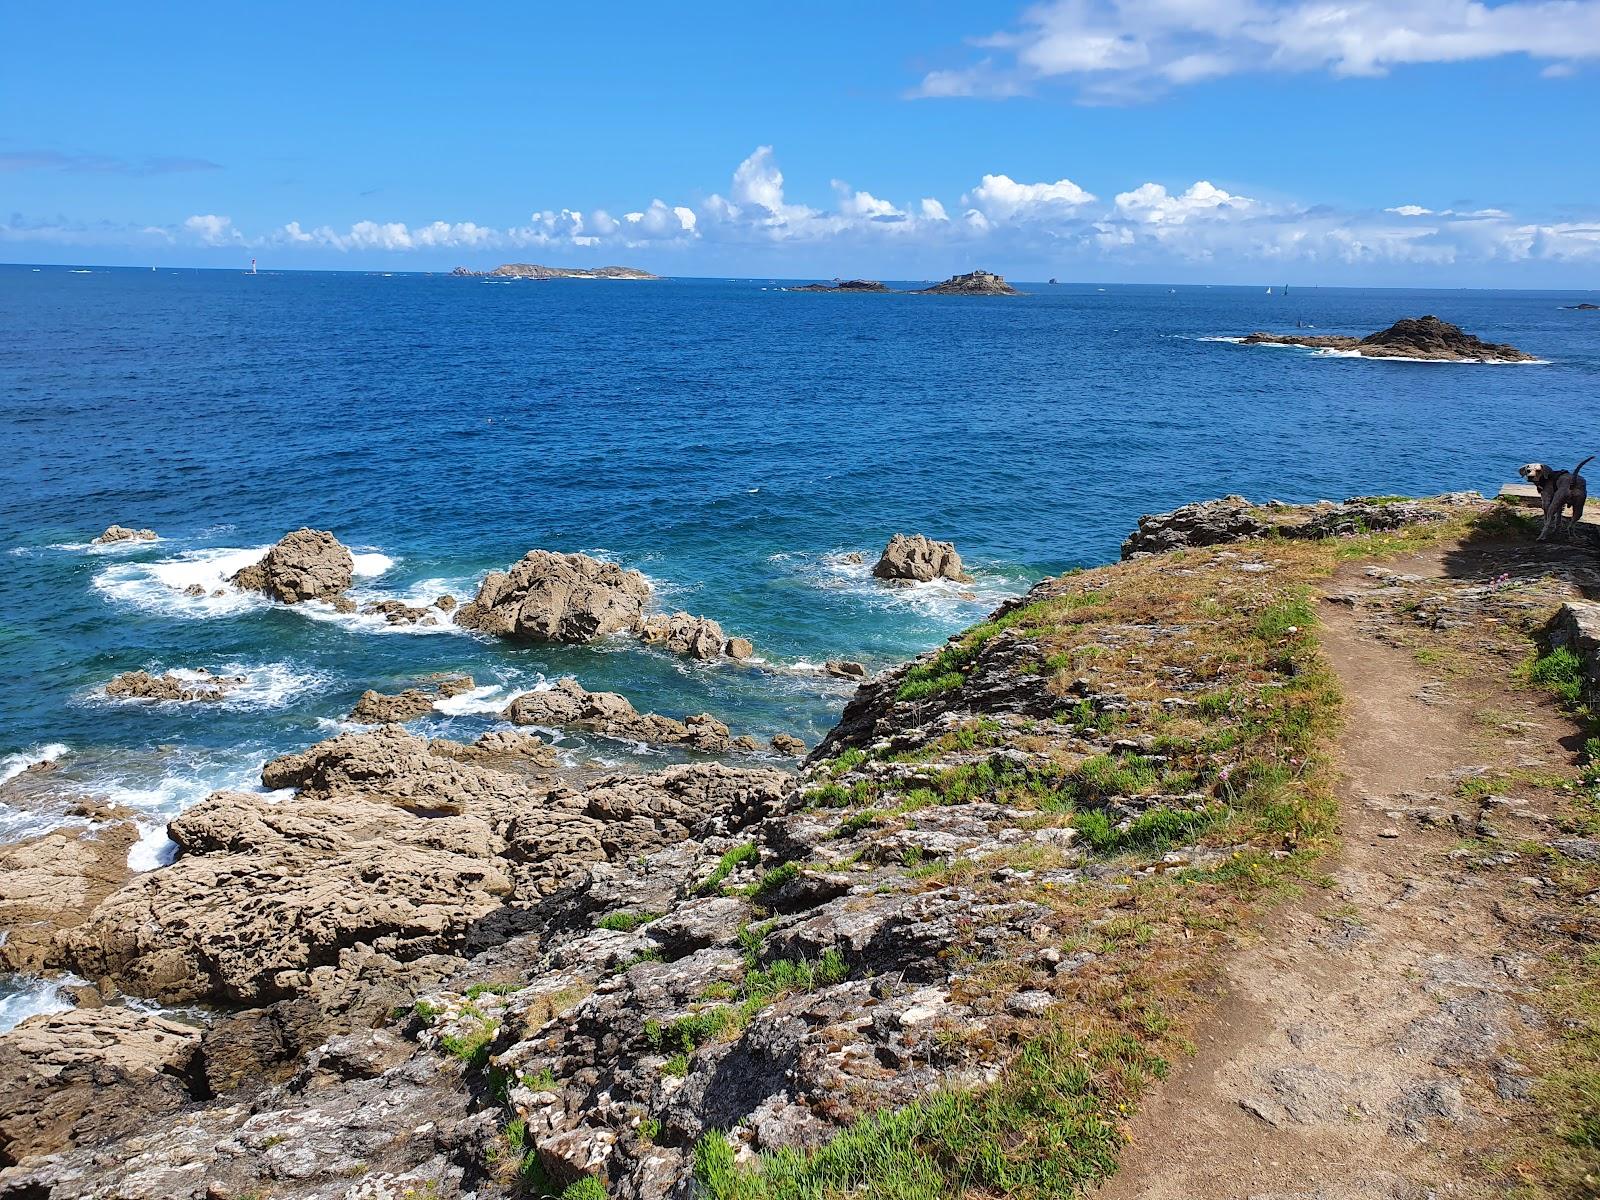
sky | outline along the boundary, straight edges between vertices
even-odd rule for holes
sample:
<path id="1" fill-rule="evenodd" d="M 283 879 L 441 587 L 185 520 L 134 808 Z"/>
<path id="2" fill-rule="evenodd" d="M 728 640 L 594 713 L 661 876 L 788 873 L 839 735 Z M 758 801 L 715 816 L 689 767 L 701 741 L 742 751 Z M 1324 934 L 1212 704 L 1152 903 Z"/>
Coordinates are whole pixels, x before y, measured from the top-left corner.
<path id="1" fill-rule="evenodd" d="M 0 9 L 0 261 L 270 268 L 436 270 L 518 261 L 568 265 L 628 264 L 675 276 L 938 278 L 979 267 L 1027 280 L 1586 288 L 1600 284 L 1600 0 L 1047 0 L 1033 5 L 813 0 L 805 5 L 426 5 L 391 4 L 8 4 Z"/>

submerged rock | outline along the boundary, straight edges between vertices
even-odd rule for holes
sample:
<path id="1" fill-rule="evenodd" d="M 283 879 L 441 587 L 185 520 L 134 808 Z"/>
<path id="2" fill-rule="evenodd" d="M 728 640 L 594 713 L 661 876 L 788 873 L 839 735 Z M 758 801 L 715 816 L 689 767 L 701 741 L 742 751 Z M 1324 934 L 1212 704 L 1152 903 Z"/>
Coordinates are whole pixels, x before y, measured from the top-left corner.
<path id="1" fill-rule="evenodd" d="M 925 582 L 940 578 L 967 582 L 971 577 L 964 572 L 962 561 L 952 543 L 932 540 L 921 534 L 907 535 L 895 533 L 872 570 L 873 576 L 886 581 L 901 580 Z"/>
<path id="2" fill-rule="evenodd" d="M 862 279 L 836 281 L 832 283 L 815 283 L 784 289 L 795 292 L 813 292 L 836 293 L 854 292 L 861 293 L 888 293 L 893 290 L 879 281 Z"/>
<path id="3" fill-rule="evenodd" d="M 659 745 L 678 745 L 708 753 L 726 753 L 733 743 L 728 726 L 706 713 L 689 716 L 682 721 L 652 713 L 641 715 L 625 697 L 615 692 L 588 692 L 575 679 L 563 678 L 550 690 L 527 692 L 512 701 L 502 715 L 514 724 L 577 729 L 619 739 Z"/>
<path id="4" fill-rule="evenodd" d="M 1296 345 L 1312 348 L 1354 352 L 1366 357 L 1393 357 L 1466 362 L 1533 362 L 1535 357 L 1507 344 L 1488 343 L 1435 316 L 1427 315 L 1419 318 L 1403 318 L 1388 328 L 1360 338 L 1343 335 L 1276 334 L 1258 331 L 1242 338 L 1244 344 Z"/>
<path id="5" fill-rule="evenodd" d="M 831 676 L 844 679 L 862 679 L 866 677 L 867 673 L 865 666 L 858 662 L 851 660 L 829 660 L 824 663 L 824 672 Z"/>
<path id="6" fill-rule="evenodd" d="M 335 601 L 353 583 L 354 561 L 352 553 L 329 532 L 303 528 L 286 535 L 259 561 L 238 571 L 229 581 L 241 589 L 264 592 L 287 605 L 309 600 Z"/>
<path id="7" fill-rule="evenodd" d="M 643 622 L 643 611 L 652 591 L 642 573 L 584 555 L 532 550 L 506 572 L 492 572 L 481 582 L 475 599 L 458 610 L 456 624 L 496 636 L 533 641 L 584 643 L 618 632 L 638 632 Z"/>
<path id="8" fill-rule="evenodd" d="M 681 611 L 668 615 L 657 615 L 644 619 L 638 634 L 645 643 L 659 645 L 668 650 L 701 660 L 711 660 L 726 656 L 740 661 L 754 655 L 754 645 L 746 638 L 727 638 L 718 622 L 709 618 L 699 617 Z"/>
<path id="9" fill-rule="evenodd" d="M 218 675 L 203 669 L 181 675 L 171 672 L 155 676 L 142 669 L 119 674 L 107 684 L 104 691 L 108 698 L 156 701 L 217 701 L 225 699 L 228 693 L 248 681 L 243 675 L 228 676 Z"/>
<path id="10" fill-rule="evenodd" d="M 134 541 L 150 541 L 159 540 L 156 532 L 147 528 L 131 528 L 113 524 L 90 541 L 94 545 L 108 545 Z"/>

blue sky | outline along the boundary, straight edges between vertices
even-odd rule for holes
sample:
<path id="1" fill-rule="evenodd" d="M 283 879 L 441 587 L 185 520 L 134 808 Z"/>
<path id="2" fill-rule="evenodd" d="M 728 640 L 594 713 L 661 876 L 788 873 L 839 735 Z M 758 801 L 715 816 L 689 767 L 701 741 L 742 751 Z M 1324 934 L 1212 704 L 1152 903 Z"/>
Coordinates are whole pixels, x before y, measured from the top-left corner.
<path id="1" fill-rule="evenodd" d="M 510 261 L 637 264 L 667 274 L 933 277 L 981 265 L 1022 278 L 1586 287 L 1600 268 L 1600 0 L 1343 0 L 1058 0 L 1027 6 L 881 2 L 876 4 L 634 6 L 212 5 L 5 5 L 0 36 L 12 50 L 0 78 L 0 261 L 236 265 L 254 256 L 272 267 L 435 269 Z"/>

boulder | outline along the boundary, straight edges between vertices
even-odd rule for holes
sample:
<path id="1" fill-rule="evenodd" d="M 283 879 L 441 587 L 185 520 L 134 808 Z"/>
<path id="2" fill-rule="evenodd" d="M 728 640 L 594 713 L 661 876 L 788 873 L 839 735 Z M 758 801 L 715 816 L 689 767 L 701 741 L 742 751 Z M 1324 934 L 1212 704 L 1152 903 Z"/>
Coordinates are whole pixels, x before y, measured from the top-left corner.
<path id="1" fill-rule="evenodd" d="M 438 614 L 427 607 L 412 606 L 394 598 L 366 603 L 358 610 L 364 615 L 382 615 L 390 625 L 418 624 L 429 625 L 439 624 Z"/>
<path id="2" fill-rule="evenodd" d="M 180 675 L 170 672 L 160 675 L 153 675 L 144 670 L 126 672 L 113 678 L 104 689 L 107 698 L 155 701 L 219 701 L 225 699 L 228 693 L 248 680 L 244 675 L 222 676 L 203 669 Z"/>
<path id="3" fill-rule="evenodd" d="M 643 574 L 584 555 L 532 550 L 506 572 L 492 572 L 481 582 L 475 600 L 461 607 L 456 616 L 457 625 L 502 637 L 532 641 L 584 643 L 618 632 L 637 632 L 642 626 L 644 605 L 650 600 L 651 589 Z"/>
<path id="4" fill-rule="evenodd" d="M 806 753 L 806 745 L 800 738 L 781 732 L 772 736 L 770 743 L 771 748 L 777 752 L 795 757 L 803 757 Z"/>
<path id="5" fill-rule="evenodd" d="M 907 535 L 895 533 L 872 570 L 874 577 L 888 581 L 899 580 L 925 582 L 940 578 L 964 581 L 971 579 L 963 570 L 962 560 L 951 542 L 934 541 L 921 534 Z"/>
<path id="6" fill-rule="evenodd" d="M 1600 604 L 1587 601 L 1569 601 L 1563 603 L 1551 623 L 1547 636 L 1552 646 L 1568 648 L 1581 660 L 1588 687 L 1592 690 L 1600 690 Z"/>
<path id="7" fill-rule="evenodd" d="M 515 698 L 501 715 L 514 724 L 577 729 L 619 739 L 661 745 L 678 745 L 708 753 L 725 753 L 732 747 L 729 728 L 709 714 L 692 715 L 681 721 L 656 714 L 640 714 L 628 700 L 618 693 L 586 691 L 575 679 L 564 678 L 549 690 L 529 692 Z"/>
<path id="8" fill-rule="evenodd" d="M 153 530 L 145 528 L 130 528 L 115 523 L 90 541 L 94 545 L 108 545 L 136 541 L 153 541 L 158 539 L 158 535 Z"/>
<path id="9" fill-rule="evenodd" d="M 670 615 L 657 615 L 645 619 L 639 631 L 640 638 L 646 643 L 660 645 L 667 650 L 701 660 L 711 660 L 721 657 L 728 642 L 719 624 L 708 618 L 693 616 L 685 612 L 677 612 Z"/>
<path id="10" fill-rule="evenodd" d="M 0 1106 L 0 1166 L 11 1166 L 28 1159 L 61 1151 L 76 1143 L 94 1143 L 130 1133 L 151 1117 L 175 1111 L 202 1093 L 198 1068 L 199 1028 L 117 1006 L 32 1017 L 0 1037 L 0 1077 L 6 1084 L 6 1103 Z"/>
<path id="11" fill-rule="evenodd" d="M 370 689 L 362 693 L 348 717 L 352 721 L 365 724 L 403 723 L 431 713 L 437 700 L 462 694 L 475 686 L 471 676 L 450 676 L 427 688 L 408 688 L 397 694 L 386 694 Z"/>
<path id="12" fill-rule="evenodd" d="M 303 528 L 286 535 L 257 562 L 238 571 L 229 582 L 242 589 L 263 592 L 287 605 L 309 600 L 334 601 L 353 583 L 354 559 L 350 551 L 329 532 Z"/>
<path id="13" fill-rule="evenodd" d="M 1186 505 L 1167 513 L 1143 515 L 1139 518 L 1136 530 L 1125 540 L 1121 549 L 1121 559 L 1126 560 L 1140 555 L 1159 553 L 1178 548 L 1207 546 L 1261 537 L 1269 530 L 1269 525 L 1255 514 L 1253 505 L 1243 496 L 1229 495 L 1218 499 Z"/>
<path id="14" fill-rule="evenodd" d="M 827 660 L 824 665 L 825 673 L 836 678 L 849 679 L 864 679 L 867 673 L 863 664 L 850 660 Z"/>
<path id="15" fill-rule="evenodd" d="M 751 658 L 755 652 L 753 644 L 750 640 L 740 637 L 732 637 L 726 642 L 723 648 L 723 653 L 728 657 L 736 661 L 741 661 Z"/>

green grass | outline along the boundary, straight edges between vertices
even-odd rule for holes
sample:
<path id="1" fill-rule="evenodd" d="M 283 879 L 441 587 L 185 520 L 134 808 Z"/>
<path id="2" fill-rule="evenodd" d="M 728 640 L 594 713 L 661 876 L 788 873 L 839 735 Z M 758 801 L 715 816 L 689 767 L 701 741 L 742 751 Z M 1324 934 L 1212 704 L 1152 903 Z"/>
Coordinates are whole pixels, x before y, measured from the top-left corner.
<path id="1" fill-rule="evenodd" d="M 721 1004 L 692 1013 L 665 1024 L 652 1020 L 646 1022 L 644 1028 L 646 1041 L 653 1050 L 679 1055 L 686 1057 L 703 1044 L 744 1028 L 761 1009 L 789 994 L 808 991 L 842 982 L 848 975 L 848 966 L 837 950 L 829 949 L 817 960 L 776 960 L 764 967 L 750 967 L 738 987 L 742 998 L 738 1004 Z M 743 939 L 747 944 L 747 957 L 753 953 L 748 943 L 756 939 Z"/>
<path id="2" fill-rule="evenodd" d="M 476 1023 L 464 1033 L 443 1035 L 440 1040 L 441 1048 L 471 1067 L 480 1068 L 487 1063 L 490 1047 L 500 1029 L 498 1023 L 470 1008 L 463 1014 Z"/>
<path id="3" fill-rule="evenodd" d="M 1200 811 L 1163 808 L 1151 809 L 1138 815 L 1123 829 L 1114 829 L 1107 814 L 1100 810 L 1088 810 L 1077 814 L 1073 822 L 1080 834 L 1098 854 L 1112 854 L 1131 851 L 1163 853 L 1174 845 L 1191 842 L 1226 815 L 1222 805 L 1214 805 Z"/>
<path id="4" fill-rule="evenodd" d="M 759 900 L 777 890 L 798 877 L 802 872 L 801 864 L 795 860 L 782 864 L 765 873 L 758 882 L 752 886 L 751 895 Z"/>
<path id="5" fill-rule="evenodd" d="M 605 915 L 597 923 L 597 928 L 614 931 L 631 932 L 659 918 L 660 913 L 646 912 L 616 911 Z"/>
<path id="6" fill-rule="evenodd" d="M 568 1185 L 560 1194 L 560 1200 L 608 1200 L 608 1193 L 603 1183 L 595 1177 L 584 1177 Z"/>
<path id="7" fill-rule="evenodd" d="M 1559 647 L 1535 658 L 1526 666 L 1529 681 L 1552 692 L 1565 704 L 1575 709 L 1582 705 L 1585 697 L 1585 674 L 1583 660 L 1568 647 Z"/>
<path id="8" fill-rule="evenodd" d="M 486 982 L 471 985 L 467 988 L 465 993 L 468 998 L 475 1000 L 486 994 L 505 995 L 518 991 L 525 985 L 511 982 Z"/>
<path id="9" fill-rule="evenodd" d="M 722 894 L 724 881 L 741 864 L 755 860 L 760 856 L 755 844 L 746 843 L 735 847 L 723 854 L 715 868 L 695 889 L 695 894 L 699 896 Z"/>
<path id="10" fill-rule="evenodd" d="M 823 1200 L 860 1194 L 878 1200 L 953 1200 L 964 1195 L 1004 1195 L 1021 1199 L 1076 1196 L 1087 1184 L 1112 1174 L 1122 1142 L 1117 1120 L 1122 1100 L 1165 1072 L 1166 1064 L 1127 1036 L 1081 1036 L 1054 1027 L 1022 1048 L 995 1084 L 976 1091 L 945 1091 L 897 1110 L 865 1117 L 814 1152 L 783 1151 L 763 1156 L 754 1167 L 740 1167 L 724 1134 L 709 1132 L 694 1148 L 694 1175 L 709 1200 Z"/>

